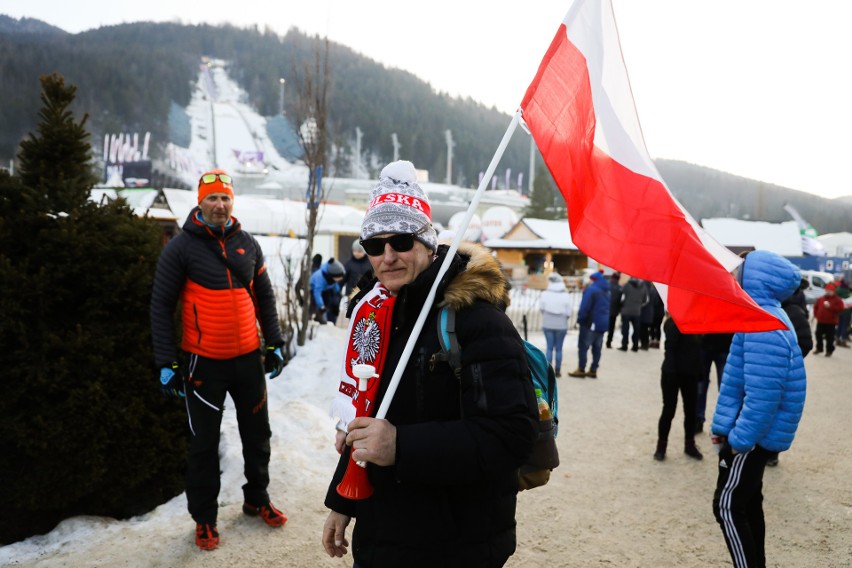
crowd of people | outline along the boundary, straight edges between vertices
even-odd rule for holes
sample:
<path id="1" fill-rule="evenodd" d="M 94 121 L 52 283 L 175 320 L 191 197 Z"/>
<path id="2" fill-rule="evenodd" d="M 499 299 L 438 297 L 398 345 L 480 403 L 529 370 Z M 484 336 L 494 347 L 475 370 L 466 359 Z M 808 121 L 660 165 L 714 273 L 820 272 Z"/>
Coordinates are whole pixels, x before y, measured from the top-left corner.
<path id="1" fill-rule="evenodd" d="M 520 335 L 507 315 L 509 284 L 497 260 L 484 248 L 466 245 L 451 255 L 434 230 L 428 198 L 417 183 L 413 164 L 403 161 L 390 163 L 381 174 L 347 262 L 314 256 L 307 307 L 319 323 L 337 323 L 343 305 L 349 322 L 348 344 L 332 414 L 337 420 L 335 447 L 340 457 L 324 501 L 330 511 L 320 539 L 329 556 L 341 557 L 350 550 L 347 527 L 355 519 L 351 547 L 356 567 L 411 565 L 501 566 L 514 553 L 517 470 L 530 453 L 538 432 L 538 408 Z M 735 566 L 764 566 L 763 471 L 791 446 L 804 404 L 806 381 L 803 359 L 810 353 L 830 357 L 837 347 L 849 347 L 850 289 L 840 277 L 813 303 L 813 334 L 798 268 L 774 253 L 756 250 L 746 255 L 735 276 L 751 299 L 787 326 L 779 332 L 685 335 L 669 315 L 654 283 L 615 273 L 592 273 L 577 310 L 577 367 L 568 377 L 597 379 L 605 344 L 610 349 L 620 326 L 620 350 L 636 352 L 663 348 L 660 383 L 662 403 L 654 459 L 664 462 L 679 395 L 683 406 L 684 454 L 696 460 L 704 459 L 694 437 L 705 428 L 711 372 L 714 366 L 719 392 L 710 430 L 720 462 L 713 509 Z M 188 511 L 196 523 L 196 545 L 204 551 L 218 547 L 219 433 L 226 394 L 236 406 L 245 464 L 244 512 L 278 528 L 288 520 L 268 495 L 271 430 L 266 402 L 266 379 L 278 377 L 287 361 L 272 288 L 259 245 L 231 214 L 234 201 L 232 178 L 216 169 L 199 178 L 198 201 L 179 234 L 164 247 L 157 269 L 150 305 L 154 348 L 162 393 L 185 399 L 191 436 L 186 477 Z M 561 276 L 552 273 L 540 302 L 547 358 L 559 378 L 574 304 Z M 454 312 L 453 330 L 465 354 L 455 366 L 443 360 L 438 321 L 444 305 Z M 366 381 L 355 369 L 366 365 L 376 373 Z M 365 472 L 351 489 L 350 469 Z M 180 307 L 181 333 L 174 328 L 174 313 Z M 431 535 L 428 544 L 410 536 L 426 532 Z M 417 316 L 426 308 L 426 324 Z"/>
<path id="2" fill-rule="evenodd" d="M 806 387 L 803 359 L 811 353 L 830 357 L 836 348 L 848 348 L 852 304 L 848 282 L 840 275 L 825 287 L 824 294 L 809 306 L 803 294 L 809 283 L 789 261 L 769 251 L 755 251 L 744 255 L 744 261 L 735 274 L 743 288 L 756 303 L 785 323 L 787 329 L 780 332 L 683 334 L 667 312 L 653 283 L 612 273 L 607 284 L 602 272 L 593 274 L 582 292 L 577 318 L 579 367 L 567 375 L 574 378 L 598 377 L 601 338 L 605 338 L 608 349 L 621 334 L 621 351 L 639 351 L 664 347 L 661 375 L 662 410 L 657 425 L 658 437 L 653 459 L 665 461 L 671 427 L 680 394 L 683 415 L 684 453 L 697 461 L 705 457 L 695 442 L 695 435 L 704 431 L 708 415 L 707 398 L 714 367 L 719 394 L 709 430 L 719 462 L 719 472 L 712 505 L 734 566 L 765 566 L 764 538 L 766 530 L 762 506 L 764 467 L 779 465 L 779 453 L 790 448 L 803 410 Z M 555 348 L 559 358 L 549 356 L 551 365 L 561 365 L 561 342 Z M 589 347 L 593 353 L 590 371 L 585 371 Z M 559 286 L 551 275 L 549 289 Z"/>

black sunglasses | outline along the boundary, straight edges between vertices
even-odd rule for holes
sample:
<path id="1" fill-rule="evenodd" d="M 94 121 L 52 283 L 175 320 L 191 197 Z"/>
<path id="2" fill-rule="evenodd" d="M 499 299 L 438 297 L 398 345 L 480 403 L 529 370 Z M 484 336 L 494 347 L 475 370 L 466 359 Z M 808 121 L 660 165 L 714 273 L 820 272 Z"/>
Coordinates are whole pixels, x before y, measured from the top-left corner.
<path id="1" fill-rule="evenodd" d="M 389 237 L 382 238 L 376 237 L 359 241 L 368 256 L 379 256 L 383 254 L 385 250 L 385 244 L 390 244 L 391 248 L 397 252 L 406 252 L 412 249 L 414 245 L 415 235 L 411 233 L 406 233 L 402 234 L 396 234 Z"/>

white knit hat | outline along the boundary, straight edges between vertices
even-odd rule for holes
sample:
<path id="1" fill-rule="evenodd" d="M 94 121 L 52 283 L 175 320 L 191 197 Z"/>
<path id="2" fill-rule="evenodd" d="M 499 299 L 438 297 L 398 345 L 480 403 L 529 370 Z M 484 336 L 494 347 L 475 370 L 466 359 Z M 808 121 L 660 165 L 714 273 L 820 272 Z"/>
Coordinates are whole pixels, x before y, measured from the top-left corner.
<path id="1" fill-rule="evenodd" d="M 378 184 L 372 190 L 366 214 L 362 223 L 361 239 L 365 240 L 380 234 L 398 234 L 411 233 L 433 252 L 437 249 L 437 234 L 431 223 L 431 211 L 428 199 L 416 181 L 416 173 L 413 164 L 408 161 L 397 161 L 387 165 L 380 173 Z"/>

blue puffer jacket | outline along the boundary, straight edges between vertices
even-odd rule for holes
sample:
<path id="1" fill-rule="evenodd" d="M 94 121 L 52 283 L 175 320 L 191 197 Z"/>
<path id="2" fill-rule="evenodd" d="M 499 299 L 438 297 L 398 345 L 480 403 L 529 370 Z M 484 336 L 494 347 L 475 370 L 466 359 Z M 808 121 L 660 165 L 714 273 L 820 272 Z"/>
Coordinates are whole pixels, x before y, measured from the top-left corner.
<path id="1" fill-rule="evenodd" d="M 782 257 L 767 251 L 754 251 L 749 254 L 740 268 L 742 287 L 761 307 L 786 323 L 788 329 L 783 331 L 748 333 L 736 333 L 733 338 L 723 377 L 712 425 L 712 432 L 727 437 L 732 448 L 739 452 L 746 452 L 758 445 L 767 450 L 778 452 L 788 449 L 792 443 L 804 406 L 806 391 L 806 376 L 802 355 L 789 319 L 779 304 L 796 290 L 800 281 L 799 269 Z"/>
<path id="2" fill-rule="evenodd" d="M 584 290 L 578 314 L 578 322 L 583 326 L 590 327 L 592 331 L 606 332 L 609 324 L 610 296 L 610 285 L 598 272 L 591 275 L 592 283 Z"/>

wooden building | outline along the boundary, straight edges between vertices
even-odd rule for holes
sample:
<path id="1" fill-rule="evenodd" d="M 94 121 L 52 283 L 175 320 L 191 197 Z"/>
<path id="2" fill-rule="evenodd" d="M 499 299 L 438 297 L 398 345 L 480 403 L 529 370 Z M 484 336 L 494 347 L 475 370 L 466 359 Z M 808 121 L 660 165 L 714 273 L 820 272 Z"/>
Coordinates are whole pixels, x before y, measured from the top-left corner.
<path id="1" fill-rule="evenodd" d="M 513 283 L 521 283 L 534 288 L 545 288 L 548 274 L 555 272 L 566 277 L 581 276 L 589 263 L 589 258 L 572 243 L 568 220 L 548 220 L 523 218 L 501 237 L 486 241 L 484 245 L 495 253 Z"/>

